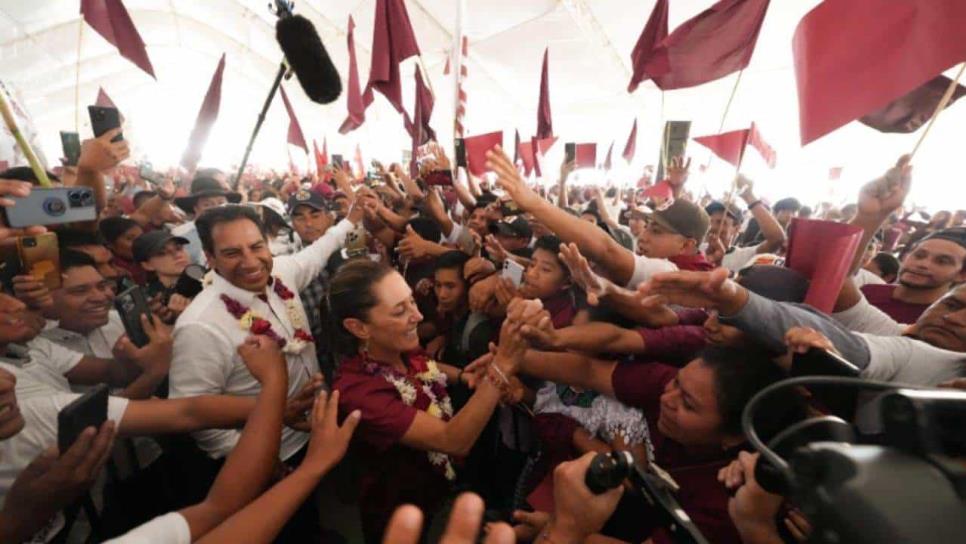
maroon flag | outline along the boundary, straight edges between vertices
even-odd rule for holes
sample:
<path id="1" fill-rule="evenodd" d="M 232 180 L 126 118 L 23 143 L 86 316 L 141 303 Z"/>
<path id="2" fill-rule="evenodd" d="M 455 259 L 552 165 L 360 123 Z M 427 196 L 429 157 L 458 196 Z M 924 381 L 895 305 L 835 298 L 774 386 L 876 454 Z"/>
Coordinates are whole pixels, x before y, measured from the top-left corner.
<path id="1" fill-rule="evenodd" d="M 152 65 L 143 42 L 134 24 L 121 0 L 81 0 L 80 12 L 85 22 L 116 48 L 122 56 L 156 79 Z"/>
<path id="2" fill-rule="evenodd" d="M 534 169 L 538 177 L 542 177 L 541 166 L 541 162 L 544 155 L 554 144 L 557 140 L 557 137 L 552 136 L 550 137 L 542 139 L 535 137 L 531 140 L 530 144 L 534 162 Z"/>
<path id="3" fill-rule="evenodd" d="M 114 102 L 107 94 L 102 87 L 99 88 L 97 97 L 95 103 L 96 106 L 103 107 L 108 107 L 118 109 Z"/>
<path id="4" fill-rule="evenodd" d="M 320 152 L 316 141 L 313 139 L 313 146 L 315 158 L 317 169 L 317 171 L 320 176 L 323 175 L 328 164 L 327 148 L 327 143 L 324 138 L 323 151 L 324 152 Z"/>
<path id="5" fill-rule="evenodd" d="M 929 121 L 953 80 L 940 75 L 881 109 L 860 118 L 860 122 L 881 132 L 890 133 L 909 133 L 914 132 Z M 958 83 L 946 107 L 950 106 L 956 101 L 966 95 L 966 88 Z"/>
<path id="6" fill-rule="evenodd" d="M 287 135 L 287 143 L 293 145 L 301 147 L 307 155 L 308 149 L 303 133 L 292 106 L 288 98 L 283 86 L 279 86 L 282 99 L 290 120 Z"/>
<path id="7" fill-rule="evenodd" d="M 669 11 L 668 0 L 658 0 L 631 54 L 633 74 L 627 89 L 629 93 L 634 92 L 640 83 L 649 77 L 645 71 L 645 67 L 653 58 L 658 47 L 668 35 L 668 15 Z"/>
<path id="8" fill-rule="evenodd" d="M 204 98 L 193 129 L 190 135 L 188 145 L 181 159 L 181 165 L 190 171 L 195 169 L 201 157 L 210 132 L 219 115 L 223 76 L 226 60 L 224 52 L 217 66 Z"/>
<path id="9" fill-rule="evenodd" d="M 603 166 L 604 170 L 610 170 L 612 167 L 612 155 L 614 144 L 613 140 L 608 149 L 605 160 Z"/>
<path id="10" fill-rule="evenodd" d="M 412 138 L 418 141 L 417 146 L 425 144 L 427 141 L 436 139 L 435 131 L 431 127 L 429 123 L 431 118 L 434 106 L 434 99 L 431 93 L 425 84 L 418 65 L 415 70 L 415 102 L 412 121 L 404 112 L 404 120 L 407 130 Z"/>
<path id="11" fill-rule="evenodd" d="M 727 162 L 738 167 L 742 161 L 745 148 L 748 142 L 749 132 L 748 128 L 715 135 L 699 137 L 694 138 L 695 141 L 708 148 L 716 155 Z"/>
<path id="12" fill-rule="evenodd" d="M 403 0 L 376 0 L 376 9 L 373 33 L 373 42 L 369 80 L 362 97 L 366 108 L 373 102 L 373 90 L 382 93 L 398 112 L 404 113 L 402 102 L 401 79 L 399 69 L 399 63 L 406 59 L 420 54 L 405 5 Z"/>
<path id="13" fill-rule="evenodd" d="M 361 126 L 365 120 L 365 115 L 366 105 L 363 100 L 362 94 L 360 90 L 360 83 L 354 41 L 354 34 L 355 24 L 353 18 L 349 16 L 347 35 L 349 63 L 349 72 L 347 86 L 347 102 L 348 116 L 339 129 L 340 134 L 345 134 Z"/>
<path id="14" fill-rule="evenodd" d="M 753 122 L 749 131 L 748 140 L 748 144 L 757 150 L 769 167 L 770 168 L 775 168 L 777 161 L 777 152 L 766 142 L 755 124 Z"/>
<path id="15" fill-rule="evenodd" d="M 466 155 L 467 169 L 470 174 L 479 177 L 484 175 L 488 170 L 486 166 L 486 153 L 496 147 L 502 145 L 503 139 L 503 131 L 497 131 L 495 132 L 464 138 L 464 147 Z"/>
<path id="16" fill-rule="evenodd" d="M 539 98 L 537 121 L 537 130 L 536 139 L 542 139 L 549 138 L 553 136 L 551 109 L 549 94 L 548 63 L 548 56 L 549 48 L 546 48 L 543 60 Z"/>
<path id="17" fill-rule="evenodd" d="M 530 142 L 522 142 L 517 144 L 517 151 L 523 164 L 523 172 L 529 177 L 531 172 L 533 172 L 534 164 L 533 147 Z"/>
<path id="18" fill-rule="evenodd" d="M 633 126 L 622 154 L 623 158 L 628 162 L 632 161 L 636 152 L 637 130 L 637 119 L 635 119 Z"/>
<path id="19" fill-rule="evenodd" d="M 575 160 L 577 168 L 596 168 L 596 144 L 594 143 L 575 144 Z"/>
<path id="20" fill-rule="evenodd" d="M 643 70 L 645 76 L 653 79 L 656 85 L 663 90 L 668 90 L 692 87 L 716 80 L 747 67 L 750 62 L 765 15 L 769 6 L 769 0 L 720 0 L 708 9 L 676 28 L 657 48 Z"/>
<path id="21" fill-rule="evenodd" d="M 797 26 L 793 42 L 800 110 L 801 141 L 805 145 L 854 120 L 886 107 L 892 102 L 926 84 L 950 67 L 966 59 L 966 3 L 959 0 L 906 1 L 876 0 L 826 0 L 806 15 Z"/>

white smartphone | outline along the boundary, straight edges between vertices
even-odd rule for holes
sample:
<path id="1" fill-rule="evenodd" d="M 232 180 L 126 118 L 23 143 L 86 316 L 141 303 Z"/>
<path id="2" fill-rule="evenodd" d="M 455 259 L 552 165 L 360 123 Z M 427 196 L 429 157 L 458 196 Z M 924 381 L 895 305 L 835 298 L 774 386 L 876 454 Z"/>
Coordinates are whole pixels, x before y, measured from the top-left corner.
<path id="1" fill-rule="evenodd" d="M 515 287 L 520 287 L 523 277 L 524 271 L 524 267 L 518 263 L 509 259 L 504 260 L 502 276 L 511 280 Z"/>

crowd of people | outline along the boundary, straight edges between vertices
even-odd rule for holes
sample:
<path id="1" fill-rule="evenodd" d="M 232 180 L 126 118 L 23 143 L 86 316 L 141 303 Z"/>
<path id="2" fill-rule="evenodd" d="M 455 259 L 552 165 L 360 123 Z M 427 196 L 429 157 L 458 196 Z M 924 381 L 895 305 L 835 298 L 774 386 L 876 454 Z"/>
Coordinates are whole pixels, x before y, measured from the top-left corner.
<path id="1" fill-rule="evenodd" d="M 128 144 L 111 133 L 84 142 L 78 165 L 50 175 L 57 185 L 90 187 L 98 203 L 96 221 L 21 228 L 0 224 L 0 245 L 52 231 L 58 242 L 60 279 L 56 287 L 25 270 L 4 276 L 0 313 L 0 542 L 67 542 L 85 538 L 118 542 L 474 542 L 482 524 L 486 542 L 671 542 L 661 516 L 628 485 L 594 495 L 584 481 L 595 453 L 629 450 L 639 465 L 659 467 L 678 483 L 677 501 L 711 543 L 806 542 L 814 528 L 793 499 L 764 490 L 754 478 L 758 459 L 741 428 L 742 409 L 756 393 L 790 375 L 797 355 L 814 348 L 836 352 L 858 368 L 862 378 L 929 387 L 966 387 L 966 210 L 923 215 L 903 206 L 912 187 L 912 165 L 903 157 L 843 208 L 789 198 L 770 203 L 756 195 L 754 182 L 740 175 L 729 195 L 698 195 L 688 185 L 690 161 L 675 157 L 666 169 L 672 196 L 650 197 L 645 185 L 574 186 L 571 163 L 562 165 L 557 184 L 537 185 L 498 147 L 487 153 L 487 177 L 465 176 L 437 144 L 412 177 L 407 164 L 354 173 L 339 164 L 309 175 L 249 171 L 236 181 L 221 170 L 171 171 L 146 180 L 130 165 Z M 783 265 L 792 225 L 805 219 L 852 224 L 862 230 L 861 243 L 830 312 L 804 304 L 815 278 Z M 105 424 L 85 430 L 67 451 L 58 451 L 58 412 L 98 383 L 111 387 Z M 764 438 L 827 408 L 803 390 L 774 399 L 755 426 Z M 143 292 L 152 311 L 139 322 L 147 341 L 135 343 L 114 304 L 120 292 L 134 288 Z M 38 186 L 30 167 L 0 171 L 0 205 L 10 208 Z M 876 430 L 874 399 L 862 399 L 851 418 L 871 435 Z"/>

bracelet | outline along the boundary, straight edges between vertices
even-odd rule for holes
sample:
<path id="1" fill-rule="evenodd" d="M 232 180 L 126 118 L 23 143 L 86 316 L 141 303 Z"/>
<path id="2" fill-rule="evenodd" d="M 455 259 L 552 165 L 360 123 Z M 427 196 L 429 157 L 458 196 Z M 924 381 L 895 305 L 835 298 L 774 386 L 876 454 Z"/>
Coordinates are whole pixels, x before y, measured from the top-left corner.
<path id="1" fill-rule="evenodd" d="M 490 365 L 490 368 L 494 370 L 498 376 L 506 386 L 509 386 L 510 384 L 509 380 L 503 371 L 499 368 L 497 364 L 494 363 Z"/>
<path id="2" fill-rule="evenodd" d="M 762 204 L 762 200 L 758 199 L 760 200 L 757 200 L 748 205 L 747 208 L 748 210 L 752 210 L 754 207 Z"/>

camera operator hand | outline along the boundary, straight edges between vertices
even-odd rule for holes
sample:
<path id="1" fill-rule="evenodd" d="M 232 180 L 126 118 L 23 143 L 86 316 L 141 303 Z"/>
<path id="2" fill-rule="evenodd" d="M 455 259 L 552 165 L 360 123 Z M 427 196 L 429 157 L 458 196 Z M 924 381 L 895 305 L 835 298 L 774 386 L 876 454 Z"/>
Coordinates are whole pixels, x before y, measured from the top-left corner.
<path id="1" fill-rule="evenodd" d="M 600 495 L 595 495 L 586 487 L 585 480 L 587 471 L 597 452 L 590 452 L 576 460 L 560 464 L 554 471 L 554 496 L 555 506 L 553 515 L 541 536 L 548 541 L 556 543 L 567 543 L 582 542 L 589 536 L 600 531 L 603 526 L 613 513 L 623 493 L 623 486 L 619 486 Z"/>
<path id="2" fill-rule="evenodd" d="M 15 197 L 24 198 L 30 195 L 32 187 L 31 183 L 16 180 L 0 179 L 0 207 L 14 207 L 14 201 L 8 197 Z M 8 228 L 6 224 L 4 215 L 0 214 L 0 240 L 18 236 L 42 234 L 46 232 L 46 228 L 41 226 L 34 226 L 23 229 Z"/>
<path id="3" fill-rule="evenodd" d="M 471 493 L 464 493 L 458 497 L 454 505 L 444 533 L 440 539 L 438 544 L 470 544 L 478 542 L 477 537 L 484 511 L 484 504 L 480 497 Z M 406 505 L 399 508 L 394 512 L 383 538 L 383 544 L 415 544 L 421 541 L 421 531 L 423 520 L 422 512 L 414 506 Z M 489 524 L 484 544 L 512 544 L 515 540 L 513 530 L 504 523 Z"/>
<path id="4" fill-rule="evenodd" d="M 125 334 L 120 337 L 113 348 L 113 353 L 116 359 L 132 362 L 140 368 L 143 372 L 157 376 L 163 376 L 167 374 L 170 368 L 173 350 L 173 340 L 171 328 L 164 324 L 159 317 L 154 316 L 150 319 L 145 315 L 141 315 L 141 322 L 143 329 L 149 340 L 147 344 L 139 348 L 135 346 Z"/>
<path id="5" fill-rule="evenodd" d="M 754 469 L 759 457 L 757 453 L 740 452 L 737 460 L 719 471 L 718 479 L 729 489 L 737 489 L 735 496 L 729 500 L 728 507 L 729 515 L 737 528 L 744 544 L 779 544 L 783 542 L 778 534 L 776 517 L 783 500 L 781 496 L 768 493 L 757 484 L 754 475 Z"/>

